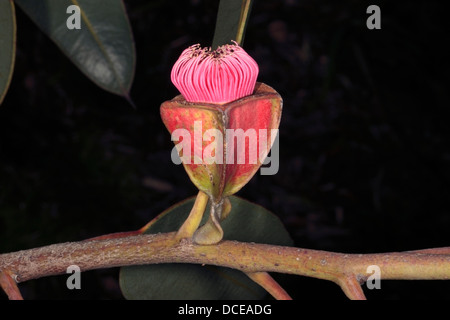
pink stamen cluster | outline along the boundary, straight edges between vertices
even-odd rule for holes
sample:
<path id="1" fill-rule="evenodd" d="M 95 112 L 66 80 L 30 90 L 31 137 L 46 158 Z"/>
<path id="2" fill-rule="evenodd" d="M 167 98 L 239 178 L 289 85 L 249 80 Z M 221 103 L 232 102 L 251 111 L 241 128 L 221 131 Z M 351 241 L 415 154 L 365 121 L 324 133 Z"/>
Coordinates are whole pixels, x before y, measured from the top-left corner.
<path id="1" fill-rule="evenodd" d="M 227 103 L 252 94 L 254 89 L 259 70 L 257 63 L 235 42 L 232 45 L 228 44 L 218 47 L 215 51 L 210 48 L 201 48 L 199 44 L 194 45 L 184 50 L 179 58 L 174 65 L 171 74 L 171 80 L 186 100 L 190 102 L 201 102 L 219 104 Z"/>

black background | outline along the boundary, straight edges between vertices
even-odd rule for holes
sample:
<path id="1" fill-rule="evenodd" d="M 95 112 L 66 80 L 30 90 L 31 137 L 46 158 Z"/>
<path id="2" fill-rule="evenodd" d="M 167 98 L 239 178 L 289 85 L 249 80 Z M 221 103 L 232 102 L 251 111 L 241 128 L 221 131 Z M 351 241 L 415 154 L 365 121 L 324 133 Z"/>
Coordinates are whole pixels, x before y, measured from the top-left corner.
<path id="1" fill-rule="evenodd" d="M 449 101 L 449 61 L 445 12 L 436 1 L 338 1 L 255 0 L 243 46 L 261 66 L 258 80 L 275 88 L 285 100 L 280 130 L 280 170 L 275 176 L 256 176 L 237 195 L 262 205 L 277 214 L 299 247 L 346 252 L 370 253 L 449 246 L 450 159 L 448 115 Z M 211 45 L 219 1 L 155 1 L 125 1 L 135 39 L 137 55 L 136 74 L 130 96 L 138 108 L 134 110 L 125 99 L 103 91 L 82 75 L 44 34 L 17 8 L 18 32 L 16 66 L 10 89 L 0 110 L 0 252 L 8 252 L 60 242 L 79 240 L 108 233 L 138 229 L 170 205 L 197 193 L 181 166 L 173 165 L 170 159 L 172 144 L 159 116 L 159 104 L 178 94 L 169 79 L 171 67 L 183 49 L 192 44 Z M 82 273 L 82 290 L 68 291 L 65 285 L 66 275 L 30 281 L 20 285 L 25 299 L 122 299 L 117 280 L 118 268 Z M 370 299 L 450 299 L 450 283 L 442 281 L 383 281 L 381 290 L 364 290 Z M 295 299 L 346 299 L 336 284 L 319 280 L 283 275 L 274 275 Z M 372 3 L 381 7 L 381 30 L 368 30 L 366 9 Z"/>

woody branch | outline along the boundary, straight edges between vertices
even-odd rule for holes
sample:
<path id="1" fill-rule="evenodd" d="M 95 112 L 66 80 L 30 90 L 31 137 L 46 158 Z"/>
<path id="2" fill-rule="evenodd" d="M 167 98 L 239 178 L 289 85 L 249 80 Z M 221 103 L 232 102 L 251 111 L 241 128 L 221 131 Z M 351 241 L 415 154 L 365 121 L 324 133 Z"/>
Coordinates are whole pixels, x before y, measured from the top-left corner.
<path id="1" fill-rule="evenodd" d="M 415 251 L 372 254 L 346 254 L 290 247 L 230 241 L 222 241 L 215 245 L 198 245 L 187 239 L 176 240 L 175 232 L 149 235 L 138 235 L 119 238 L 60 243 L 43 247 L 3 254 L 0 255 L 0 274 L 8 274 L 18 283 L 47 276 L 66 273 L 67 267 L 75 264 L 83 271 L 102 268 L 159 263 L 191 263 L 223 266 L 240 270 L 247 273 L 262 272 L 273 272 L 300 275 L 333 281 L 338 284 L 350 299 L 365 299 L 360 284 L 370 276 L 367 272 L 368 265 L 376 265 L 380 267 L 381 279 L 416 280 L 439 279 L 446 280 L 450 279 L 450 247 Z"/>

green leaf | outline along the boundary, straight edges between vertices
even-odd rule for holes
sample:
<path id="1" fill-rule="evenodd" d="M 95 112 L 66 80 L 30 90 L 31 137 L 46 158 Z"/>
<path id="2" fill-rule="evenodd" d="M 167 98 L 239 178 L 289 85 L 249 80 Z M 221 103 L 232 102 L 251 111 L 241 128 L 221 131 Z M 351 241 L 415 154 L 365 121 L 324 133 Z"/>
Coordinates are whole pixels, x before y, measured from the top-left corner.
<path id="1" fill-rule="evenodd" d="M 166 299 L 183 300 L 187 299 L 200 300 L 210 300 L 231 299 L 235 300 L 252 299 L 263 299 L 266 294 L 265 290 L 255 283 L 246 275 L 240 271 L 223 267 L 188 264 L 162 264 L 154 265 L 123 267 L 120 272 L 120 284 L 123 295 L 128 299 Z M 224 239 L 279 245 L 292 245 L 292 240 L 279 219 L 265 208 L 233 195 L 230 199 L 232 206 L 232 210 L 229 216 L 221 223 L 224 231 Z M 196 199 L 188 199 L 168 209 L 147 225 L 147 230 L 143 233 L 152 233 L 176 231 L 187 217 Z M 202 221 L 205 222 L 207 214 Z"/>
<path id="2" fill-rule="evenodd" d="M 221 0 L 219 6 L 214 36 L 212 46 L 214 49 L 221 45 L 229 43 L 233 40 L 237 42 L 241 47 L 243 44 L 245 32 L 253 1 L 254 0 Z"/>
<path id="3" fill-rule="evenodd" d="M 14 68 L 16 41 L 16 25 L 14 4 L 12 0 L 0 0 L 0 104 L 2 103 L 10 84 Z"/>
<path id="4" fill-rule="evenodd" d="M 122 0 L 19 0 L 15 0 L 20 7 L 39 27 L 43 32 L 49 36 L 64 53 L 84 74 L 100 87 L 108 91 L 128 98 L 129 93 L 134 76 L 135 66 L 135 48 L 130 26 Z M 75 28 L 69 29 L 70 22 L 76 22 L 77 13 L 67 9 L 72 5 L 76 5 L 80 10 L 80 29 Z"/>

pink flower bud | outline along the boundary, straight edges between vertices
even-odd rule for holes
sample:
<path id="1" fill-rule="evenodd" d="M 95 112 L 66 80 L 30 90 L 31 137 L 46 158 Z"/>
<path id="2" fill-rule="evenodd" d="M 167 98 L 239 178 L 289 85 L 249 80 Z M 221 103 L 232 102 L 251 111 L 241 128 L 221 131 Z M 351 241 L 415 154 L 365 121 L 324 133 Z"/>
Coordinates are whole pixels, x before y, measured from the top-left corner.
<path id="1" fill-rule="evenodd" d="M 254 90 L 259 70 L 257 63 L 235 42 L 232 45 L 227 44 L 219 47 L 215 50 L 209 48 L 201 48 L 199 44 L 191 46 L 183 51 L 181 55 L 174 65 L 171 74 L 171 79 L 173 83 L 188 102 L 198 102 L 218 104 L 224 104 L 252 94 Z"/>

